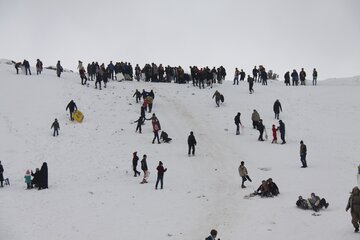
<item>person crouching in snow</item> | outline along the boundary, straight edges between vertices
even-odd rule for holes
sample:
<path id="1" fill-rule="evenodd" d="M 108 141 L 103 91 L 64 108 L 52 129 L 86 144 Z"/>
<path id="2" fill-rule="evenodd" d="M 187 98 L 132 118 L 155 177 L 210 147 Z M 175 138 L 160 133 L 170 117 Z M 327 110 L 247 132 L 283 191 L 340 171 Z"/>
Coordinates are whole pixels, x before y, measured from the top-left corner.
<path id="1" fill-rule="evenodd" d="M 59 133 L 58 131 L 60 128 L 59 124 L 57 119 L 56 118 L 51 126 L 51 128 L 55 129 L 54 130 L 53 135 L 55 138 L 55 133 L 56 133 L 58 137 Z"/>
<path id="2" fill-rule="evenodd" d="M 25 182 L 27 185 L 27 189 L 31 189 L 31 175 L 29 170 L 27 170 L 25 176 L 24 175 Z"/>
<path id="3" fill-rule="evenodd" d="M 272 127 L 272 131 L 273 137 L 272 143 L 278 144 L 277 143 L 277 129 L 273 123 Z"/>
<path id="4" fill-rule="evenodd" d="M 169 138 L 167 133 L 164 131 L 163 130 L 160 136 L 160 138 L 163 142 L 168 143 L 173 139 L 171 138 Z"/>

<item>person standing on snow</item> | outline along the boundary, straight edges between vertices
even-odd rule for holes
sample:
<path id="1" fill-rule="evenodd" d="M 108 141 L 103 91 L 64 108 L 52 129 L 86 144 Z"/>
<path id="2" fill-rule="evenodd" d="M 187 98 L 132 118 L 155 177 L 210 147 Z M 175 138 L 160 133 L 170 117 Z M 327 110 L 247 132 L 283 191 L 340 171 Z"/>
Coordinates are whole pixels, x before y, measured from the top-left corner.
<path id="1" fill-rule="evenodd" d="M 314 68 L 313 71 L 313 85 L 317 86 L 315 85 L 317 85 L 317 80 L 318 74 L 316 68 Z"/>
<path id="2" fill-rule="evenodd" d="M 157 167 L 157 171 L 158 171 L 157 175 L 157 179 L 155 187 L 156 190 L 158 186 L 159 181 L 161 185 L 161 189 L 163 189 L 163 180 L 164 174 L 167 170 L 168 169 L 163 167 L 163 163 L 160 161 L 159 160 L 159 165 Z"/>
<path id="3" fill-rule="evenodd" d="M 307 148 L 305 144 L 304 144 L 302 140 L 300 142 L 300 159 L 302 163 L 302 168 L 307 168 L 306 156 L 307 152 Z"/>
<path id="4" fill-rule="evenodd" d="M 273 138 L 272 143 L 273 143 L 277 144 L 277 129 L 273 123 L 272 128 L 272 132 Z"/>
<path id="5" fill-rule="evenodd" d="M 144 119 L 141 115 L 137 121 L 134 121 L 134 123 L 137 123 L 136 132 L 139 130 L 140 135 L 142 132 L 142 127 L 141 127 L 144 123 Z"/>
<path id="6" fill-rule="evenodd" d="M 48 169 L 47 164 L 48 163 L 44 162 L 40 170 L 39 175 L 39 186 L 38 190 L 45 189 L 49 188 L 48 187 Z"/>
<path id="7" fill-rule="evenodd" d="M 246 188 L 245 184 L 244 186 L 245 181 L 249 180 L 251 183 L 252 181 L 248 175 L 247 169 L 244 165 L 244 161 L 241 161 L 241 163 L 238 169 L 239 173 L 239 174 L 242 178 L 242 183 L 241 187 L 244 188 Z"/>
<path id="8" fill-rule="evenodd" d="M 254 78 L 250 77 L 250 76 L 249 74 L 247 79 L 249 86 L 249 91 L 251 95 L 254 91 L 253 88 L 254 81 Z"/>
<path id="9" fill-rule="evenodd" d="M 43 69 L 43 63 L 38 59 L 37 58 L 36 68 L 37 72 L 37 76 L 39 73 L 40 75 Z"/>
<path id="10" fill-rule="evenodd" d="M 236 135 L 240 135 L 240 125 L 242 126 L 240 118 L 241 113 L 239 112 L 238 112 L 234 119 L 234 120 L 236 127 Z"/>
<path id="11" fill-rule="evenodd" d="M 285 138 L 285 125 L 282 120 L 279 120 L 279 124 L 278 129 L 280 131 L 280 135 L 282 142 L 281 144 L 285 144 L 286 143 Z"/>
<path id="12" fill-rule="evenodd" d="M 263 136 L 263 134 L 265 127 L 262 122 L 262 119 L 260 119 L 257 125 L 257 129 L 259 132 L 258 142 L 259 141 L 264 141 Z"/>
<path id="13" fill-rule="evenodd" d="M 301 70 L 299 75 L 301 83 L 301 85 L 305 85 L 306 75 L 306 71 L 305 73 L 304 68 L 301 69 L 303 70 Z"/>
<path id="14" fill-rule="evenodd" d="M 251 120 L 252 118 L 253 128 L 253 129 L 257 129 L 257 126 L 260 120 L 260 116 L 258 112 L 256 112 L 258 111 L 254 109 L 252 115 Z"/>
<path id="15" fill-rule="evenodd" d="M 273 110 L 275 114 L 275 119 L 279 119 L 279 115 L 281 111 L 282 113 L 282 109 L 280 101 L 278 99 L 274 102 L 273 109 Z"/>
<path id="16" fill-rule="evenodd" d="M 138 155 L 137 157 L 137 152 L 135 152 L 133 153 L 132 166 L 133 164 L 134 177 L 138 176 L 136 175 L 140 176 L 140 172 L 138 171 L 137 170 L 137 166 L 139 159 Z"/>
<path id="17" fill-rule="evenodd" d="M 58 137 L 59 133 L 58 131 L 60 128 L 59 124 L 57 119 L 55 119 L 51 126 L 51 128 L 55 129 L 54 130 L 53 135 L 55 138 L 55 133 L 56 133 Z"/>
<path id="18" fill-rule="evenodd" d="M 63 68 L 60 63 L 60 61 L 58 61 L 56 67 L 56 72 L 58 77 L 60 77 L 62 72 L 63 72 Z"/>
<path id="19" fill-rule="evenodd" d="M 28 75 L 28 71 L 30 76 L 31 75 L 30 66 L 29 62 L 26 60 L 23 61 L 23 66 L 25 67 L 25 71 L 26 75 Z"/>
<path id="20" fill-rule="evenodd" d="M 193 131 L 191 131 L 189 136 L 188 137 L 188 155 L 189 157 L 191 152 L 193 154 L 191 155 L 195 155 L 195 147 L 197 143 L 194 134 L 193 136 Z"/>
<path id="21" fill-rule="evenodd" d="M 235 70 L 233 84 L 234 86 L 236 82 L 237 85 L 239 85 L 239 78 L 240 72 L 237 67 Z"/>
<path id="22" fill-rule="evenodd" d="M 72 99 L 68 104 L 66 108 L 67 111 L 69 108 L 70 116 L 70 120 L 72 121 L 74 120 L 72 116 L 73 112 L 78 109 L 77 108 L 77 107 L 74 101 Z"/>
<path id="23" fill-rule="evenodd" d="M 141 161 L 141 168 L 144 173 L 144 175 L 143 179 L 141 183 L 147 183 L 147 178 L 149 173 L 148 172 L 148 168 L 146 158 L 147 160 L 147 155 L 145 154 L 144 153 L 143 158 Z"/>
<path id="24" fill-rule="evenodd" d="M 360 214 L 360 191 L 358 187 L 354 187 L 349 198 L 348 203 L 346 207 L 346 211 L 349 211 L 347 210 L 351 209 L 350 214 L 351 212 L 352 222 L 352 223 L 355 229 L 354 232 L 359 232 Z"/>

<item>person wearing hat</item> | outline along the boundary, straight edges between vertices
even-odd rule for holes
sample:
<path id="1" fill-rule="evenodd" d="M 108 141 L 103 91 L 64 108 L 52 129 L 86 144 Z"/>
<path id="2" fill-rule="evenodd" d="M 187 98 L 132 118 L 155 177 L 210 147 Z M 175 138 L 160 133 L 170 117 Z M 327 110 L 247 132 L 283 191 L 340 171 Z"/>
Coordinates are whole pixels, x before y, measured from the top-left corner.
<path id="1" fill-rule="evenodd" d="M 194 154 L 195 156 L 195 147 L 197 143 L 194 134 L 193 136 L 193 131 L 191 131 L 189 136 L 188 137 L 188 153 L 189 157 L 191 152 L 193 156 Z"/>
<path id="2" fill-rule="evenodd" d="M 357 232 L 359 232 L 360 214 L 360 191 L 358 187 L 357 186 L 353 188 L 346 207 L 346 211 L 349 211 L 347 210 L 351 209 L 350 214 L 351 212 L 352 222 L 352 223 L 355 229 L 354 231 Z"/>
<path id="3" fill-rule="evenodd" d="M 25 182 L 27 185 L 27 189 L 31 189 L 31 175 L 29 170 L 27 170 L 25 176 L 24 175 Z"/>
<path id="4" fill-rule="evenodd" d="M 158 173 L 157 174 L 157 179 L 155 187 L 156 190 L 158 186 L 159 181 L 161 185 L 161 189 L 163 189 L 163 180 L 164 174 L 167 170 L 168 169 L 163 167 L 163 163 L 160 161 L 159 160 L 159 164 L 156 169 L 157 169 Z"/>
<path id="5" fill-rule="evenodd" d="M 302 168 L 307 168 L 306 156 L 307 152 L 307 148 L 303 141 L 301 139 L 300 144 L 300 159 L 302 163 Z"/>
<path id="6" fill-rule="evenodd" d="M 54 130 L 53 135 L 55 138 L 55 133 L 56 133 L 58 137 L 59 133 L 58 131 L 60 128 L 59 124 L 57 119 L 55 118 L 54 122 L 52 123 L 51 128 L 55 129 Z"/>
<path id="7" fill-rule="evenodd" d="M 209 235 L 205 240 L 215 240 L 217 235 L 217 231 L 214 229 L 212 229 L 210 233 L 210 237 Z"/>

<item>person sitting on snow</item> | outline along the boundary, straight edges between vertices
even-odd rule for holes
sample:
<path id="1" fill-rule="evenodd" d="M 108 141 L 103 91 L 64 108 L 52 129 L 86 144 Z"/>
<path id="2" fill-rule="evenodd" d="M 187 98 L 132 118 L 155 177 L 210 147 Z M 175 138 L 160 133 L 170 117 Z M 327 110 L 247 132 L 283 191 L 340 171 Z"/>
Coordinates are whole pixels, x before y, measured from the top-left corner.
<path id="1" fill-rule="evenodd" d="M 255 193 L 258 195 L 260 195 L 262 197 L 272 197 L 272 195 L 269 189 L 269 187 L 267 181 L 263 180 L 262 179 L 262 183 L 256 191 Z"/>
<path id="2" fill-rule="evenodd" d="M 280 194 L 279 190 L 276 184 L 276 182 L 275 184 L 272 180 L 272 178 L 269 178 L 267 181 L 267 182 L 269 189 L 269 190 L 273 197 L 274 196 L 278 196 L 276 195 Z"/>

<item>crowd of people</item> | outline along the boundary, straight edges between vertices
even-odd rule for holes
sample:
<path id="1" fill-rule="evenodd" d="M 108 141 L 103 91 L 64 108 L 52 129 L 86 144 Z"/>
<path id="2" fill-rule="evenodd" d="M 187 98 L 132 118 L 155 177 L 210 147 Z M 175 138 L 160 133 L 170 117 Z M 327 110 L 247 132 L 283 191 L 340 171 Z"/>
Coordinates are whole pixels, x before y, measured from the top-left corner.
<path id="1" fill-rule="evenodd" d="M 166 82 L 185 83 L 191 81 L 194 87 L 205 88 L 205 84 L 212 89 L 214 83 L 220 84 L 225 80 L 226 72 L 225 67 L 214 68 L 205 67 L 201 68 L 194 66 L 190 67 L 190 74 L 186 74 L 182 67 L 173 67 L 147 63 L 142 69 L 137 63 L 134 70 L 130 63 L 124 62 L 117 62 L 113 65 L 112 61 L 107 65 L 96 62 L 89 63 L 85 69 L 83 63 L 79 60 L 78 69 L 82 85 L 88 85 L 86 81 L 95 81 L 95 88 L 101 89 L 101 82 L 106 89 L 106 83 L 110 80 L 132 80 L 150 82 Z M 154 90 L 140 92 L 137 88 L 133 95 L 137 103 L 141 103 L 139 119 L 133 123 L 137 123 L 135 132 L 141 133 L 146 120 L 151 121 L 151 125 L 154 136 L 152 140 L 152 144 L 161 142 L 170 143 L 171 139 L 166 132 L 161 129 L 160 122 L 156 114 L 152 113 L 155 96 Z M 39 190 L 48 188 L 48 174 L 46 161 L 39 171 L 38 167 L 35 172 L 27 170 L 24 177 L 27 189 L 38 188 Z M 360 191 L 356 186 L 351 193 L 346 210 L 351 209 L 352 221 L 356 232 L 359 232 L 360 210 Z M 300 195 L 295 205 L 303 209 L 312 209 L 316 212 L 323 208 L 328 208 L 329 204 L 326 200 L 312 193 L 310 198 L 304 199 Z M 280 118 L 280 114 L 283 110 L 280 102 L 277 98 L 273 106 L 274 118 L 279 122 L 279 126 L 272 125 L 272 143 L 277 144 L 277 132 L 280 132 L 281 144 L 285 144 L 285 124 Z M 260 65 L 252 70 L 252 75 L 248 74 L 247 80 L 249 84 L 249 90 L 250 94 L 254 93 L 253 85 L 257 82 L 267 85 L 267 80 L 273 76 L 272 72 L 266 72 L 266 68 Z M 270 178 L 261 182 L 254 194 L 263 197 L 273 197 L 280 194 L 278 185 Z M 293 86 L 305 85 L 306 73 L 303 67 L 299 73 L 294 69 L 292 73 L 286 72 L 284 76 L 285 84 L 290 86 L 290 78 Z M 255 108 L 251 117 L 253 129 L 259 131 L 258 141 L 262 141 L 267 139 L 266 126 Z M 154 189 L 163 188 L 164 173 L 168 170 L 163 165 L 162 161 L 158 161 L 157 172 L 157 179 Z M 246 188 L 245 181 L 252 181 L 243 160 L 238 169 L 242 181 L 241 188 Z M 150 173 L 147 163 L 147 157 L 145 153 L 140 161 L 143 174 L 142 184 L 147 183 Z M 195 155 L 195 148 L 197 141 L 192 130 L 187 140 L 188 146 L 188 156 Z M 304 169 L 308 167 L 306 159 L 307 148 L 302 139 L 300 145 L 300 160 Z M 232 85 L 238 85 L 240 81 L 245 81 L 246 73 L 241 69 L 236 68 Z M 29 61 L 25 60 L 14 64 L 18 75 L 20 67 L 24 69 L 26 75 L 31 74 Z M 140 176 L 141 172 L 137 170 L 139 158 L 137 152 L 133 152 L 132 162 L 134 177 Z M 217 89 L 212 97 L 215 101 L 217 108 L 224 101 L 224 97 Z M 72 99 L 65 109 L 70 111 L 70 120 L 73 121 L 73 114 L 78 108 Z M 236 126 L 236 135 L 240 135 L 241 114 L 239 111 L 233 119 Z M 54 131 L 52 136 L 58 136 L 60 127 L 59 123 L 56 118 L 51 126 Z M 44 64 L 37 58 L 36 66 L 37 74 L 41 74 Z M 56 66 L 56 73 L 59 78 L 64 70 L 59 60 Z M 3 176 L 4 169 L 0 161 L 0 178 L 1 188 L 6 180 Z M 312 76 L 313 85 L 317 85 L 317 72 L 314 67 Z M 216 230 L 212 230 L 210 236 L 206 239 L 214 239 L 217 235 Z M 146 118 L 146 112 L 153 114 L 150 118 Z"/>

